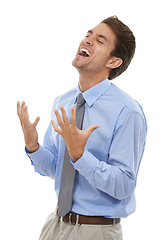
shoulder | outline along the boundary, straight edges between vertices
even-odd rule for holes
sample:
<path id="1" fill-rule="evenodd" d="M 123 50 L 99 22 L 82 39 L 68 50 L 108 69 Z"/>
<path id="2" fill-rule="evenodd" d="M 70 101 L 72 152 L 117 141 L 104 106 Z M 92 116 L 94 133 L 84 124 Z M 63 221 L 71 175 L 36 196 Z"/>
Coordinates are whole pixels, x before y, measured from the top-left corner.
<path id="1" fill-rule="evenodd" d="M 118 105 L 124 113 L 127 112 L 135 112 L 142 115 L 143 114 L 143 110 L 141 105 L 133 98 L 128 94 L 115 85 L 113 84 L 111 84 L 111 88 L 109 89 L 109 93 L 113 98 L 113 99 L 116 103 L 117 107 Z"/>
<path id="2" fill-rule="evenodd" d="M 142 106 L 133 98 L 128 94 L 115 85 L 113 84 L 111 84 L 111 86 L 108 90 L 108 94 L 107 92 L 108 97 L 113 105 L 115 109 L 114 110 L 116 114 L 115 116 L 117 120 L 115 121 L 123 121 L 130 118 L 136 120 L 134 119 L 139 119 L 143 122 L 147 129 L 147 123 L 146 119 Z"/>

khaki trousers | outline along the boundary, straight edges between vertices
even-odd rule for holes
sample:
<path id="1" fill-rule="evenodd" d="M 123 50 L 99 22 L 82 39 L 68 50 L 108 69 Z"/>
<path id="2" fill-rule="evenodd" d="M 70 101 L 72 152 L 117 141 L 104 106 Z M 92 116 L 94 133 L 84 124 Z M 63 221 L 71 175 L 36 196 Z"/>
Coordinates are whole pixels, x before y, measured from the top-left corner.
<path id="1" fill-rule="evenodd" d="M 39 240 L 123 240 L 121 224 L 109 225 L 96 225 L 82 224 L 78 224 L 66 223 L 60 220 L 56 213 L 57 212 L 54 212 L 48 217 L 44 226 L 41 233 Z"/>

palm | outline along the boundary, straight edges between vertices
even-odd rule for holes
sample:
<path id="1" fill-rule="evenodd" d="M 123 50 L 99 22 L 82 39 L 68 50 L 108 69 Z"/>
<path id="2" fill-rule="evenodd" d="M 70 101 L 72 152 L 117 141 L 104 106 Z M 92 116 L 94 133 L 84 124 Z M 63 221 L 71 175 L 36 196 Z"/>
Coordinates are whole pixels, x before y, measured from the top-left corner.
<path id="1" fill-rule="evenodd" d="M 24 134 L 25 144 L 29 151 L 32 152 L 36 150 L 37 150 L 38 146 L 38 134 L 36 128 L 36 127 L 38 123 L 40 118 L 38 116 L 36 119 L 33 124 L 29 121 L 29 118 L 27 106 L 26 107 L 25 102 L 22 102 L 21 106 L 19 102 L 17 102 L 17 113 L 19 117 L 22 128 Z"/>
<path id="2" fill-rule="evenodd" d="M 51 121 L 55 131 L 57 132 L 64 138 L 66 146 L 67 146 L 69 154 L 74 161 L 77 161 L 83 154 L 86 143 L 90 135 L 95 129 L 101 127 L 97 125 L 92 125 L 92 126 L 85 130 L 79 130 L 76 126 L 76 118 L 75 109 L 76 108 L 72 107 L 71 121 L 71 124 L 70 124 L 66 114 L 65 110 L 61 105 L 61 108 L 60 108 L 62 112 L 63 122 L 57 110 L 55 110 L 55 112 L 59 126 L 60 126 L 60 128 L 58 127 L 57 126 L 53 120 Z"/>

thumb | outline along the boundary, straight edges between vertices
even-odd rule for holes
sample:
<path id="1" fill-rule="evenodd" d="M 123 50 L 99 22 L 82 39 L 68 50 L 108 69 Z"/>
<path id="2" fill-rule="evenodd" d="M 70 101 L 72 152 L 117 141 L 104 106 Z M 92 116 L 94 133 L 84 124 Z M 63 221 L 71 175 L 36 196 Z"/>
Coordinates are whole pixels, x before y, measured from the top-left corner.
<path id="1" fill-rule="evenodd" d="M 98 128 L 100 128 L 100 126 L 98 125 L 93 125 L 89 127 L 86 131 L 88 135 L 88 139 L 89 137 L 94 130 Z"/>
<path id="2" fill-rule="evenodd" d="M 35 125 L 35 128 L 38 123 L 40 119 L 39 115 L 35 120 L 33 124 L 34 127 Z"/>

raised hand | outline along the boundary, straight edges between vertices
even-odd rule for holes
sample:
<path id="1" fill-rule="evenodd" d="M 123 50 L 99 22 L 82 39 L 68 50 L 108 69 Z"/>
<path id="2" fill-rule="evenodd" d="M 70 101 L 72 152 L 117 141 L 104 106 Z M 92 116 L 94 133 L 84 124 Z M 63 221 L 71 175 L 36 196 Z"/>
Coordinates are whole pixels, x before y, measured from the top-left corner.
<path id="1" fill-rule="evenodd" d="M 77 161 L 83 154 L 85 146 L 90 135 L 94 130 L 100 127 L 99 125 L 93 125 L 87 129 L 85 130 L 79 130 L 76 126 L 76 111 L 74 107 L 71 108 L 71 123 L 69 123 L 69 121 L 67 117 L 66 112 L 63 106 L 60 106 L 60 107 L 62 114 L 63 120 L 62 120 L 58 111 L 56 110 L 55 109 L 55 114 L 60 128 L 55 124 L 54 120 L 51 120 L 51 122 L 55 131 L 61 135 L 64 139 L 66 145 L 71 158 L 75 161 Z"/>
<path id="2" fill-rule="evenodd" d="M 19 101 L 17 103 L 17 113 L 20 120 L 20 121 L 22 128 L 24 134 L 25 144 L 29 152 L 34 152 L 39 149 L 38 138 L 38 134 L 36 128 L 37 125 L 40 119 L 40 117 L 37 117 L 33 124 L 29 121 L 29 117 L 28 110 L 27 105 L 26 107 L 24 100 L 21 105 Z"/>

